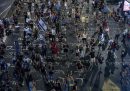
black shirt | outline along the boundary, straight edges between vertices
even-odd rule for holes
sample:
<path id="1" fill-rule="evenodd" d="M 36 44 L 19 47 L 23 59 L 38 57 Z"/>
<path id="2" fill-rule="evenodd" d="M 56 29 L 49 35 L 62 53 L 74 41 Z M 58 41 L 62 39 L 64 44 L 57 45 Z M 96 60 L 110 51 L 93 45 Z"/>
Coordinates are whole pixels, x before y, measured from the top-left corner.
<path id="1" fill-rule="evenodd" d="M 96 57 L 95 56 L 95 52 L 94 51 L 90 52 L 91 59 L 92 58 Z"/>

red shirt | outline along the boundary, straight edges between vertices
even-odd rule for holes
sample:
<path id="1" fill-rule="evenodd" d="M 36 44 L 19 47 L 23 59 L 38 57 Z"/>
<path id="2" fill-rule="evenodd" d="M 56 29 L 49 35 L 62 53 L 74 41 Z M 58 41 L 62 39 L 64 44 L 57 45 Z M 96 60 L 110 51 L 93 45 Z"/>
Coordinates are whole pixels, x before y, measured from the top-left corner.
<path id="1" fill-rule="evenodd" d="M 53 54 L 58 54 L 59 49 L 57 45 L 56 46 L 56 42 L 52 42 L 51 45 L 51 49 Z"/>

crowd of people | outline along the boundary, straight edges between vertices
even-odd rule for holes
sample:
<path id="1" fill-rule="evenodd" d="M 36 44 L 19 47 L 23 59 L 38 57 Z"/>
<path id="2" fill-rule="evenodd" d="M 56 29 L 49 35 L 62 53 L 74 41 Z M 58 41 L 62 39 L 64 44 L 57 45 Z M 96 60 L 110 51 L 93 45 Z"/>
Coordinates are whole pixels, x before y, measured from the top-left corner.
<path id="1" fill-rule="evenodd" d="M 92 22 L 93 20 L 96 27 L 95 31 L 91 35 L 89 32 L 89 28 L 85 29 L 81 20 L 82 14 L 82 8 L 80 7 L 85 7 L 86 0 L 74 0 L 70 1 L 64 0 L 40 0 L 39 2 L 33 1 L 35 2 L 29 2 L 23 7 L 24 2 L 20 0 L 15 3 L 15 10 L 10 18 L 5 18 L 0 20 L 0 65 L 1 69 L 0 78 L 0 91 L 21 91 L 21 88 L 26 85 L 29 91 L 37 91 L 37 83 L 34 76 L 31 71 L 34 69 L 41 75 L 45 85 L 47 91 L 79 91 L 83 84 L 87 84 L 84 81 L 86 75 L 88 71 L 93 71 L 93 68 L 97 67 L 102 72 L 102 66 L 104 62 L 106 64 L 104 76 L 105 78 L 109 78 L 110 74 L 114 74 L 117 55 L 116 54 L 117 51 L 121 50 L 122 46 L 123 46 L 120 57 L 122 65 L 121 80 L 122 86 L 124 81 L 128 82 L 129 81 L 126 77 L 129 73 L 129 66 L 124 67 L 125 61 L 124 59 L 128 52 L 127 50 L 128 46 L 126 42 L 129 38 L 129 33 L 128 29 L 114 35 L 113 39 L 110 34 L 111 31 L 109 25 L 109 20 L 110 18 L 114 19 L 117 23 L 122 24 L 116 17 L 115 10 L 110 16 L 106 13 L 102 13 L 101 11 L 105 3 L 103 0 L 99 0 L 97 3 L 96 0 L 93 0 L 92 7 L 92 14 L 89 15 L 92 16 Z M 19 39 L 13 40 L 14 41 L 13 45 L 15 50 L 13 53 L 12 58 L 10 64 L 6 61 L 8 60 L 4 57 L 7 53 L 6 47 L 8 46 L 5 41 L 3 41 L 4 37 L 14 36 L 15 33 L 18 33 L 22 41 L 22 45 L 19 45 Z M 13 72 L 11 72 L 14 78 L 10 78 L 10 65 L 14 65 Z M 102 55 L 105 50 L 108 53 L 106 58 Z M 22 21 L 23 25 L 19 25 Z M 88 11 L 85 12 L 88 13 Z"/>

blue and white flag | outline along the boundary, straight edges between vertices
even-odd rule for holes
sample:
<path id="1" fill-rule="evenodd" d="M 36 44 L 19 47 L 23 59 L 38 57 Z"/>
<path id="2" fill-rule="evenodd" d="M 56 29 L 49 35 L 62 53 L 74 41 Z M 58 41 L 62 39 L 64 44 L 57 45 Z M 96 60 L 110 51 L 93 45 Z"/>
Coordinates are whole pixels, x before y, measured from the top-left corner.
<path id="1" fill-rule="evenodd" d="M 44 20 L 41 18 L 38 22 L 38 26 L 41 31 L 46 31 L 47 29 L 47 27 Z"/>

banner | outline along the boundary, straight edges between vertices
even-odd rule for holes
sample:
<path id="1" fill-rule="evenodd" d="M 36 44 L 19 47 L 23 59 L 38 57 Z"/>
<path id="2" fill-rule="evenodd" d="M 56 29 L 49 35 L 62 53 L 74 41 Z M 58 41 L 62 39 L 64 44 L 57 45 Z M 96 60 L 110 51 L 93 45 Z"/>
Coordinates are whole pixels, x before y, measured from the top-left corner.
<path id="1" fill-rule="evenodd" d="M 41 31 L 46 31 L 47 29 L 47 27 L 44 20 L 42 19 L 41 18 L 38 22 L 38 26 Z"/>

